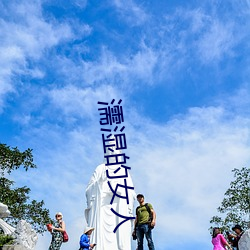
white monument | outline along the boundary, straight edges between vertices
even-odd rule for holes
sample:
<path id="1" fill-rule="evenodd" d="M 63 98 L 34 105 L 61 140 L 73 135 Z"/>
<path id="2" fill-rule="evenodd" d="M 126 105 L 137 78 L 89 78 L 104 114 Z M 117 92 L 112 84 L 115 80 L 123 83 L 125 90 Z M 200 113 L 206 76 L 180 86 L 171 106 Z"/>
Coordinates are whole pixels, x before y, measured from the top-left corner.
<path id="1" fill-rule="evenodd" d="M 34 250 L 38 239 L 38 237 L 34 229 L 32 229 L 31 225 L 24 220 L 20 220 L 17 225 L 15 233 L 12 235 L 14 235 L 16 244 L 18 244 L 24 247 L 25 250 Z"/>
<path id="2" fill-rule="evenodd" d="M 4 232 L 4 234 L 13 236 L 15 243 L 13 246 L 7 246 L 3 249 L 34 250 L 38 237 L 34 229 L 32 229 L 31 225 L 25 221 L 23 220 L 19 221 L 16 228 L 13 227 L 8 224 L 3 220 L 1 218 L 4 218 L 9 216 L 10 215 L 10 211 L 8 209 L 7 205 L 0 203 L 0 224 L 0 228 L 2 228 Z"/>
<path id="3" fill-rule="evenodd" d="M 250 250 L 250 229 L 249 229 L 245 231 L 241 237 L 238 243 L 239 249 L 240 250 Z"/>
<path id="4" fill-rule="evenodd" d="M 120 225 L 118 229 L 115 233 L 113 231 L 118 224 L 125 219 L 116 216 L 111 210 L 112 207 L 118 214 L 129 217 L 133 217 L 133 211 L 134 201 L 136 197 L 134 190 L 128 189 L 128 193 L 129 205 L 125 199 L 115 196 L 112 205 L 110 203 L 113 196 L 113 193 L 109 187 L 108 182 L 109 181 L 114 191 L 117 183 L 118 184 L 124 185 L 124 179 L 127 181 L 127 186 L 134 187 L 131 177 L 128 170 L 128 178 L 118 178 L 113 179 L 107 178 L 106 171 L 108 168 L 109 175 L 114 176 L 114 171 L 121 165 L 109 165 L 107 166 L 103 163 L 96 168 L 90 180 L 86 190 L 87 208 L 85 211 L 85 216 L 88 226 L 96 228 L 91 235 L 90 243 L 96 243 L 95 250 L 101 250 L 105 249 L 116 250 L 131 250 L 131 238 L 133 221 L 129 220 Z M 113 148 L 112 146 L 113 152 L 108 151 L 107 155 L 121 154 L 121 150 L 116 150 L 114 145 Z M 117 192 L 120 196 L 125 196 L 125 188 L 118 187 Z M 122 167 L 116 174 L 120 176 L 126 173 Z"/>

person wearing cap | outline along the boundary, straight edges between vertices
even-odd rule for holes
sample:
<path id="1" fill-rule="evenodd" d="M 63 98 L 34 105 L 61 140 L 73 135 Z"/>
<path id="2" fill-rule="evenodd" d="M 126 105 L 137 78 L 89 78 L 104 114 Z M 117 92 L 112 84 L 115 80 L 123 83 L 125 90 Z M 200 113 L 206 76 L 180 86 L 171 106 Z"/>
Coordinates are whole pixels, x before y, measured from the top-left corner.
<path id="1" fill-rule="evenodd" d="M 143 242 L 144 236 L 145 234 L 148 244 L 148 246 L 149 250 L 155 250 L 153 241 L 152 236 L 152 230 L 155 225 L 156 219 L 156 214 L 151 204 L 149 203 L 145 203 L 144 201 L 144 197 L 142 194 L 138 194 L 137 197 L 137 201 L 139 202 L 139 206 L 136 209 L 136 216 L 134 224 L 134 230 L 132 235 L 136 234 L 138 246 L 137 250 L 143 250 Z M 152 216 L 152 221 L 149 222 L 150 217 L 150 213 Z"/>
<path id="2" fill-rule="evenodd" d="M 239 248 L 238 243 L 240 239 L 244 232 L 241 226 L 237 224 L 238 225 L 235 225 L 232 229 L 236 234 L 237 235 L 231 234 L 230 234 L 234 239 L 234 244 L 236 247 L 235 249 L 239 250 Z"/>
<path id="3" fill-rule="evenodd" d="M 55 216 L 56 220 L 56 222 L 54 226 L 53 225 L 50 227 L 50 231 L 52 235 L 52 238 L 51 243 L 49 249 L 50 250 L 60 250 L 61 244 L 62 246 L 63 238 L 63 234 L 62 234 L 66 229 L 65 224 L 66 223 L 62 220 L 63 216 L 61 212 L 57 212 Z"/>
<path id="4" fill-rule="evenodd" d="M 92 232 L 95 229 L 92 227 L 86 227 L 83 234 L 80 238 L 80 249 L 78 250 L 90 250 L 94 248 L 96 244 L 94 243 L 95 244 L 90 244 L 90 236 Z"/>

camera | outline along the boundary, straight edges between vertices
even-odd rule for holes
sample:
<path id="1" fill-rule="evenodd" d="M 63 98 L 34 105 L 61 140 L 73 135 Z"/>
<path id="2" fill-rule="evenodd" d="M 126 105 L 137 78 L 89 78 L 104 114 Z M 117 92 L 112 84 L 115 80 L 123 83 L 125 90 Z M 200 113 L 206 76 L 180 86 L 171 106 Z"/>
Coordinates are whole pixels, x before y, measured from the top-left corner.
<path id="1" fill-rule="evenodd" d="M 132 236 L 133 240 L 136 240 L 137 238 L 136 233 L 137 232 L 133 231 Z"/>

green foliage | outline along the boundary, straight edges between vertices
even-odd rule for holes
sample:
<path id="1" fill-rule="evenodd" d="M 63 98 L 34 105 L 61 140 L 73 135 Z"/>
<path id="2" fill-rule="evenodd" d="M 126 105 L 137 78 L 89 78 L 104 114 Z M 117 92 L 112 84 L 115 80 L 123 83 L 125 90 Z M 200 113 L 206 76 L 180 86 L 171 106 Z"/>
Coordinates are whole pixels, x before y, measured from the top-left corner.
<path id="1" fill-rule="evenodd" d="M 8 174 L 17 169 L 23 166 L 26 171 L 30 168 L 36 168 L 36 166 L 33 162 L 33 160 L 32 149 L 28 149 L 23 152 L 20 152 L 17 147 L 11 149 L 10 147 L 5 144 L 0 144 L 0 163 L 1 169 L 0 169 L 2 176 L 4 175 L 4 171 L 7 171 Z"/>
<path id="2" fill-rule="evenodd" d="M 14 241 L 13 237 L 8 235 L 0 234 L 0 247 L 2 247 L 4 245 L 11 245 L 15 242 Z"/>
<path id="3" fill-rule="evenodd" d="M 234 180 L 230 184 L 230 188 L 225 192 L 225 196 L 221 204 L 217 209 L 219 213 L 223 214 L 223 218 L 219 216 L 213 216 L 210 221 L 210 223 L 219 227 L 222 228 L 222 231 L 230 231 L 232 226 L 236 224 L 240 224 L 243 228 L 247 228 L 249 222 L 250 210 L 250 169 L 244 167 L 241 169 L 235 169 L 231 171 L 234 173 Z"/>
<path id="4" fill-rule="evenodd" d="M 16 225 L 18 221 L 22 219 L 25 220 L 32 225 L 36 232 L 41 233 L 46 231 L 45 225 L 52 221 L 49 215 L 49 210 L 43 207 L 45 202 L 43 201 L 30 200 L 29 194 L 31 189 L 26 186 L 21 187 L 17 188 L 14 188 L 14 182 L 4 177 L 5 173 L 10 174 L 13 170 L 17 170 L 18 168 L 23 167 L 26 171 L 30 168 L 35 168 L 36 166 L 33 162 L 33 157 L 31 148 L 21 153 L 16 147 L 12 149 L 4 144 L 0 144 L 0 161 L 1 173 L 2 177 L 0 177 L 0 202 L 6 204 L 11 212 L 11 217 L 5 219 L 5 221 L 14 226 Z"/>

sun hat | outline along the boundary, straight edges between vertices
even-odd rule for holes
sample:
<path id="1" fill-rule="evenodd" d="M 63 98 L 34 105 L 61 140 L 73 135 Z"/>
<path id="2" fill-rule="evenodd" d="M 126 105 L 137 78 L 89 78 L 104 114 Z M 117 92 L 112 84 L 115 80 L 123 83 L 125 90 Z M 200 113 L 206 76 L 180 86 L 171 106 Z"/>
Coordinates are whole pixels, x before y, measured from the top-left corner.
<path id="1" fill-rule="evenodd" d="M 84 235 L 85 234 L 90 231 L 93 231 L 95 229 L 92 227 L 86 227 L 84 231 Z"/>
<path id="2" fill-rule="evenodd" d="M 55 215 L 55 216 L 60 215 L 62 218 L 63 216 L 64 215 L 60 212 L 57 212 Z"/>

